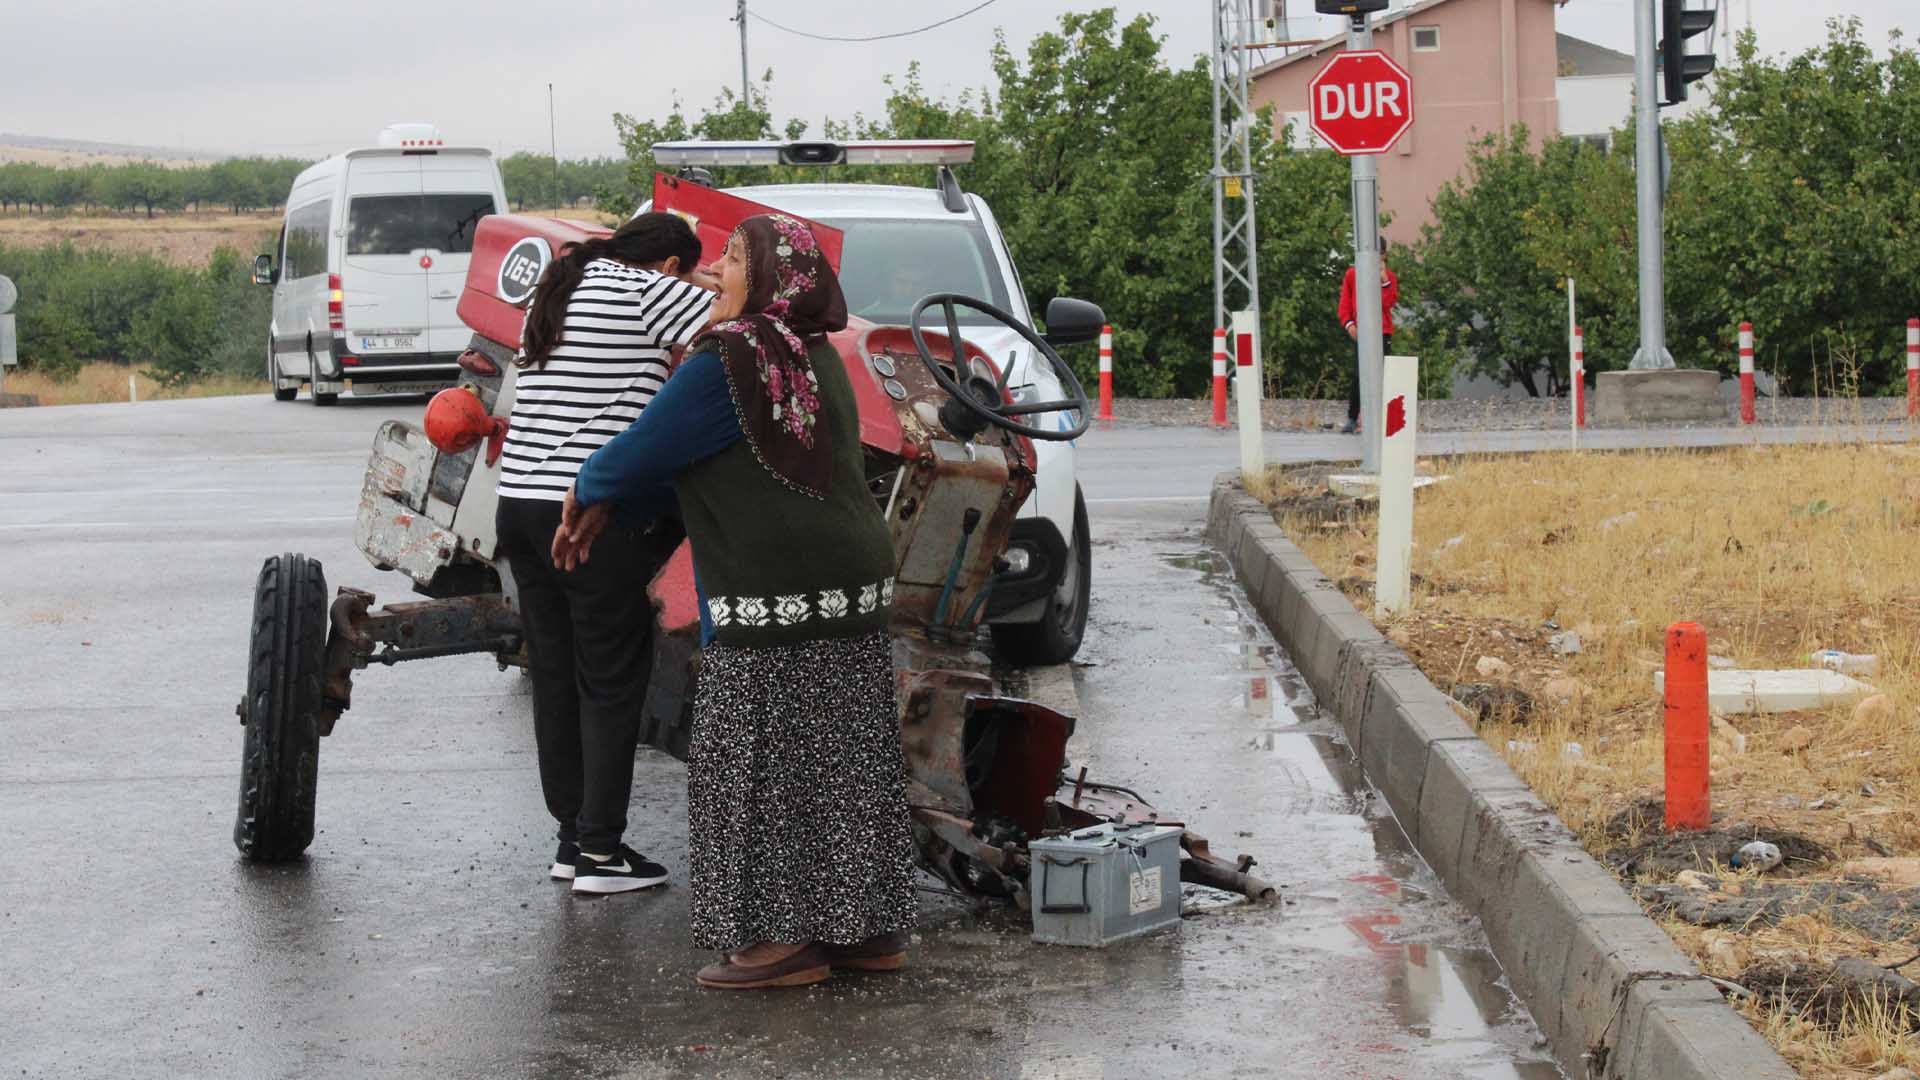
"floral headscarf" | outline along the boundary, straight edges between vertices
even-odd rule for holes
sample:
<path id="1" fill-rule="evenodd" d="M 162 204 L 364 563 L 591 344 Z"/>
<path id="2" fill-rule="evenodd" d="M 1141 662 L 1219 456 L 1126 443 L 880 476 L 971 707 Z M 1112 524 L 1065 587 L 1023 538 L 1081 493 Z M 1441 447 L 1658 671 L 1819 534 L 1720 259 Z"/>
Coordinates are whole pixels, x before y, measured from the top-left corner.
<path id="1" fill-rule="evenodd" d="M 747 296 L 741 315 L 709 326 L 689 347 L 689 355 L 708 348 L 720 353 L 742 432 L 758 460 L 785 486 L 813 498 L 824 498 L 832 470 L 831 434 L 821 410 L 818 381 L 807 353 L 808 340 L 845 328 L 848 310 L 837 277 L 820 251 L 815 237 L 803 222 L 783 214 L 763 214 L 743 221 L 732 235 L 746 244 Z"/>

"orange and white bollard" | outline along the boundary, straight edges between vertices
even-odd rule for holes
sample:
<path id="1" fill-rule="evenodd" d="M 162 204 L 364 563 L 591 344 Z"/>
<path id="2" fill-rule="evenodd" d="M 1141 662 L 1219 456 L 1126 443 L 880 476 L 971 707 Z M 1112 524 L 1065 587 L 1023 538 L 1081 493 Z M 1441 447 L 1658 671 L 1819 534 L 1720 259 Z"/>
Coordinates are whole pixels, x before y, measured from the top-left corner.
<path id="1" fill-rule="evenodd" d="M 1739 329 L 1739 362 L 1741 413 L 1741 423 L 1750 424 L 1756 422 L 1756 396 L 1754 371 L 1753 328 L 1751 322 L 1741 322 Z"/>
<path id="2" fill-rule="evenodd" d="M 1113 409 L 1112 360 L 1112 330 L 1110 324 L 1102 327 L 1099 343 L 1099 392 L 1100 398 L 1098 419 L 1102 421 L 1110 421 L 1114 419 Z"/>
<path id="3" fill-rule="evenodd" d="M 1570 346 L 1570 435 L 1572 447 L 1578 449 L 1578 430 L 1586 425 L 1584 389 L 1584 335 L 1582 327 L 1574 326 Z"/>
<path id="4" fill-rule="evenodd" d="M 1710 823 L 1709 714 L 1707 639 L 1703 626 L 1692 621 L 1670 625 L 1666 637 L 1664 692 L 1665 826 L 1668 831 L 1705 829 Z"/>
<path id="5" fill-rule="evenodd" d="M 1907 326 L 1907 415 L 1910 420 L 1920 415 L 1920 318 L 1909 319 Z"/>
<path id="6" fill-rule="evenodd" d="M 1212 361 L 1213 388 L 1212 407 L 1212 423 L 1215 428 L 1227 427 L 1228 368 L 1226 338 L 1226 329 L 1215 328 Z"/>

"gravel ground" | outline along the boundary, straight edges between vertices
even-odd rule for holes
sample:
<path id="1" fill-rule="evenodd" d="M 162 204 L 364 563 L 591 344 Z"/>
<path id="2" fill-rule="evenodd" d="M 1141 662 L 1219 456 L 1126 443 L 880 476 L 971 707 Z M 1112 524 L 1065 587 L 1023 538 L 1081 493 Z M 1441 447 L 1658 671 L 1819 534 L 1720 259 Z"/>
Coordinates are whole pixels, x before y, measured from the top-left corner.
<path id="1" fill-rule="evenodd" d="M 1521 400 L 1421 401 L 1419 408 L 1419 429 L 1432 432 L 1534 430 L 1565 427 L 1568 418 L 1564 399 L 1525 399 Z M 1811 398 L 1762 399 L 1755 410 L 1760 424 L 1799 425 L 1882 423 L 1898 421 L 1904 417 L 1904 398 L 1861 399 Z M 1289 399 L 1263 401 L 1263 428 L 1276 431 L 1330 431 L 1345 421 L 1345 401 Z M 1115 399 L 1115 418 L 1161 426 L 1201 426 L 1211 422 L 1211 402 L 1206 399 Z M 1738 426 L 1737 390 L 1727 403 L 1726 419 L 1718 425 L 1707 421 L 1680 427 Z"/>

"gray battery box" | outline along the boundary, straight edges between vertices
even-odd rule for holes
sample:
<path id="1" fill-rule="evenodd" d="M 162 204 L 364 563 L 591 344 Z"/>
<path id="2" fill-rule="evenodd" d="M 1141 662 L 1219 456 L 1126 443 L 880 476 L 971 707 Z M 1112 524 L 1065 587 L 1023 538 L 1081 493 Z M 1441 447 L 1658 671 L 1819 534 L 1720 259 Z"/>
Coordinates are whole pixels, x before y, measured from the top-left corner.
<path id="1" fill-rule="evenodd" d="M 1031 867 L 1030 880 L 1034 940 L 1045 943 L 1099 947 L 1179 922 L 1180 914 L 1180 840 L 1184 830 L 1177 826 L 1152 824 L 1120 825 L 1108 823 L 1030 842 Z"/>

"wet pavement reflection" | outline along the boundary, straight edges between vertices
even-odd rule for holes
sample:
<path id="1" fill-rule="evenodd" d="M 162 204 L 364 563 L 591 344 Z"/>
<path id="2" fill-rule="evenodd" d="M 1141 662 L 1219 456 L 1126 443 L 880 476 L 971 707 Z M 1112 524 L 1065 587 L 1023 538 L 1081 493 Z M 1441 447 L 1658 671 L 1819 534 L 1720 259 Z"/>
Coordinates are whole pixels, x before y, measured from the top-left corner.
<path id="1" fill-rule="evenodd" d="M 1096 779 L 1132 787 L 1230 853 L 1250 852 L 1286 899 L 1263 909 L 1191 887 L 1180 926 L 1097 951 L 1035 945 L 1018 915 L 929 892 L 909 971 L 739 999 L 695 987 L 690 972 L 709 957 L 688 947 L 684 768 L 653 753 L 638 760 L 628 841 L 677 872 L 672 886 L 642 895 L 578 901 L 546 878 L 550 827 L 539 798 L 524 680 L 467 657 L 368 671 L 320 759 L 319 834 L 305 862 L 278 868 L 240 864 L 230 842 L 240 731 L 235 723 L 254 572 L 269 551 L 304 550 L 325 562 L 329 582 L 405 598 L 393 575 L 374 572 L 351 546 L 350 514 L 370 431 L 333 431 L 302 409 L 270 431 L 168 430 L 176 485 L 215 492 L 257 483 L 262 459 L 291 468 L 283 515 L 316 523 L 104 535 L 84 544 L 22 530 L 0 578 L 0 628 L 11 673 L 0 691 L 0 1075 L 28 1077 L 803 1077 L 1081 1080 L 1171 1076 L 1539 1080 L 1558 1075 L 1470 920 L 1446 900 L 1201 535 L 1200 504 L 1096 512 L 1093 621 L 1074 673 L 1083 708 L 1070 753 Z M 95 486 L 141 463 L 147 435 L 111 445 L 46 433 L 47 455 L 19 465 L 12 482 L 38 492 Z M 84 510 L 56 493 L 3 515 Z"/>

